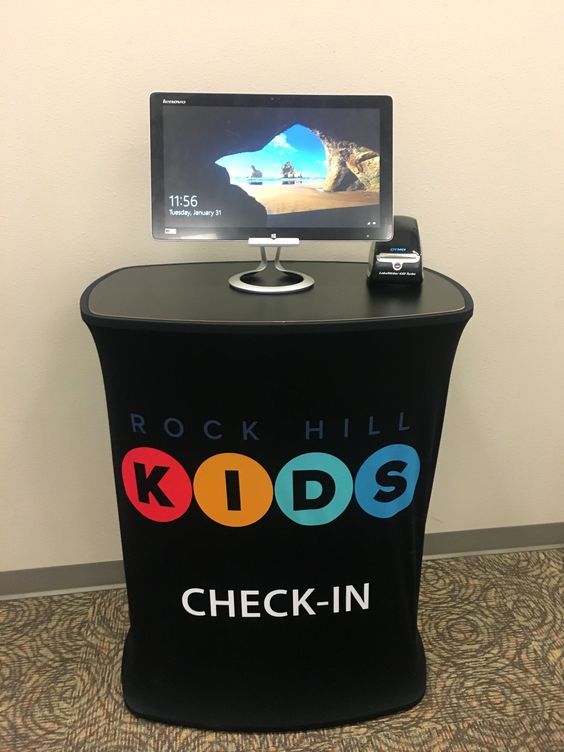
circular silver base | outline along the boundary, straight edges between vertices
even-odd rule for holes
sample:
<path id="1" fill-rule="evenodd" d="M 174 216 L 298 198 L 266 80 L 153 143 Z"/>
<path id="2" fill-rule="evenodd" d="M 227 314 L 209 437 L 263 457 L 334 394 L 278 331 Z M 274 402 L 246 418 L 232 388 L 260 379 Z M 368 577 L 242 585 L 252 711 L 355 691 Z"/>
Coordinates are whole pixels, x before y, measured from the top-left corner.
<path id="1" fill-rule="evenodd" d="M 260 275 L 254 270 L 236 274 L 229 278 L 229 285 L 238 290 L 249 293 L 264 294 L 274 294 L 293 293 L 303 291 L 308 289 L 314 285 L 314 279 L 308 275 L 295 271 L 284 269 L 289 279 L 296 279 L 288 284 L 274 285 L 264 285 L 257 281 L 253 282 L 252 279 L 260 279 Z"/>
<path id="2" fill-rule="evenodd" d="M 234 275 L 229 280 L 229 285 L 235 289 L 248 293 L 263 294 L 283 294 L 299 292 L 309 289 L 314 285 L 314 279 L 308 275 L 284 267 L 280 260 L 282 243 L 279 242 L 273 262 L 268 260 L 265 245 L 260 246 L 261 260 L 258 266 L 254 269 Z M 261 284 L 261 274 L 267 270 L 267 273 L 273 269 L 280 273 L 282 280 L 286 279 L 289 283 L 272 285 Z"/>

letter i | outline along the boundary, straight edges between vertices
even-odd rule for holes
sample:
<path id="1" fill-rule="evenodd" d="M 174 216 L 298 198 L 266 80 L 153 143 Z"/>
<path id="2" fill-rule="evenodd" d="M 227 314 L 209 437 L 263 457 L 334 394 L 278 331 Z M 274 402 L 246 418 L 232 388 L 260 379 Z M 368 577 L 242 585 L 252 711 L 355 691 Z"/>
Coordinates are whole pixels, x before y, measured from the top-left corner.
<path id="1" fill-rule="evenodd" d="M 241 511 L 241 498 L 240 491 L 239 470 L 226 470 L 225 473 L 226 486 L 227 504 L 228 511 Z"/>
<path id="2" fill-rule="evenodd" d="M 339 613 L 340 609 L 340 587 L 338 586 L 334 586 L 333 589 L 333 613 Z"/>

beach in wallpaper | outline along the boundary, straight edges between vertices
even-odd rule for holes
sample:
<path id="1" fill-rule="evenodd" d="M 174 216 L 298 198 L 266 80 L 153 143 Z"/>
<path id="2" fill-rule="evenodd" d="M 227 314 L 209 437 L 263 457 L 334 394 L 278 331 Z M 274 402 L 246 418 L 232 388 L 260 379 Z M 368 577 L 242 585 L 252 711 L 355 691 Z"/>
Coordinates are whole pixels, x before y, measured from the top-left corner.
<path id="1" fill-rule="evenodd" d="M 236 185 L 264 206 L 268 215 L 275 215 L 373 205 L 379 203 L 379 190 L 366 190 L 365 185 L 352 182 L 347 186 L 342 186 L 342 178 L 338 173 L 347 155 L 342 155 L 340 160 L 332 159 L 320 137 L 307 127 L 297 124 L 274 136 L 271 141 L 258 151 L 243 152 L 222 157 L 215 163 L 227 170 L 232 185 Z M 367 149 L 365 154 L 359 153 L 349 155 L 349 162 L 367 165 L 370 160 L 374 162 L 377 155 Z M 351 175 L 350 163 L 346 171 Z M 373 164 L 374 171 L 380 167 Z"/>

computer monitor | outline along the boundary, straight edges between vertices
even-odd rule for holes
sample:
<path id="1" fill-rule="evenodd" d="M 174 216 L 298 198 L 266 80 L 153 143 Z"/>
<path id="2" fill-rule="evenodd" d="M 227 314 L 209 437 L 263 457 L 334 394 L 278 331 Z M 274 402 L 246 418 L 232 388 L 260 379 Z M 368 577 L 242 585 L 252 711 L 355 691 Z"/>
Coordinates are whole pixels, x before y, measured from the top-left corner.
<path id="1" fill-rule="evenodd" d="M 307 240 L 390 240 L 393 234 L 392 181 L 392 99 L 388 96 L 352 95 L 284 95 L 167 93 L 157 92 L 150 96 L 153 237 L 162 240 L 229 240 L 257 238 L 283 243 L 284 238 Z"/>

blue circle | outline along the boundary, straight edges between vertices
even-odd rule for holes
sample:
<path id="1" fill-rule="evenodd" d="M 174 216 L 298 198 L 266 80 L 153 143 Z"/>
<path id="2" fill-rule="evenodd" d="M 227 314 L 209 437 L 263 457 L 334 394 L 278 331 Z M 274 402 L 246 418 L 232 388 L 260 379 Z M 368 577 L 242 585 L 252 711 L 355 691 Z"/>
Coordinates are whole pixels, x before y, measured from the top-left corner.
<path id="1" fill-rule="evenodd" d="M 420 472 L 420 462 L 418 453 L 413 447 L 403 444 L 394 444 L 379 449 L 367 458 L 358 471 L 355 482 L 355 494 L 358 502 L 362 509 L 372 516 L 380 518 L 389 518 L 394 516 L 411 504 Z M 379 501 L 375 497 L 379 491 L 388 492 L 394 486 L 380 484 L 376 477 L 379 470 L 388 462 L 401 462 L 405 464 L 404 470 L 389 470 L 389 477 L 402 477 L 405 482 L 405 488 L 401 494 L 391 501 Z"/>
<path id="2" fill-rule="evenodd" d="M 353 478 L 347 466 L 339 459 L 328 453 L 312 452 L 297 456 L 284 465 L 278 474 L 275 484 L 275 495 L 277 503 L 286 516 L 298 524 L 310 526 L 323 525 L 333 521 L 346 509 L 352 497 L 353 491 Z M 296 510 L 294 506 L 294 471 L 309 471 L 323 472 L 332 478 L 335 488 L 332 498 L 326 505 L 320 508 Z M 307 496 L 308 500 L 315 501 L 322 493 L 322 484 L 316 480 L 306 482 Z"/>

